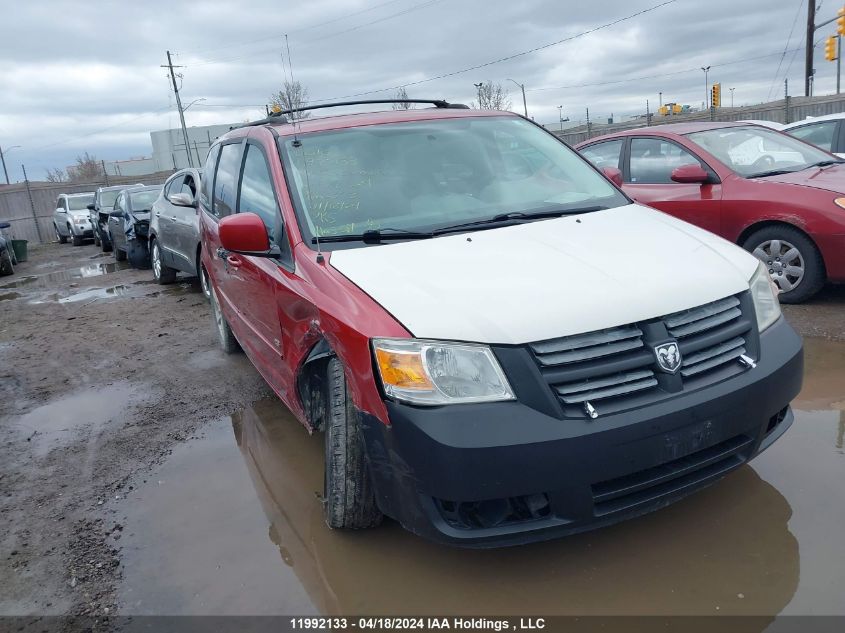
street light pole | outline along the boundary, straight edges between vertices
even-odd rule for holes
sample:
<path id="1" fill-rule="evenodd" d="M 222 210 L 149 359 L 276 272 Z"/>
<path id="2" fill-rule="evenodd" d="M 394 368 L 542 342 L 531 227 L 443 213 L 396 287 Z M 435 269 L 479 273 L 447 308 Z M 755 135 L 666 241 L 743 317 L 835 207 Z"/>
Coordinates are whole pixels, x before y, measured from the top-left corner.
<path id="1" fill-rule="evenodd" d="M 521 84 L 512 79 L 507 79 L 517 85 L 521 89 L 523 101 L 524 109 L 524 114 L 526 118 L 528 118 L 528 114 L 526 97 L 524 84 Z"/>
<path id="2" fill-rule="evenodd" d="M 731 108 L 735 107 L 734 106 L 734 92 L 735 88 L 734 87 L 730 87 L 732 88 L 729 88 L 731 95 Z"/>
<path id="3" fill-rule="evenodd" d="M 5 159 L 5 155 L 1 146 L 0 149 L 0 163 L 1 161 L 5 177 L 6 183 L 8 186 L 10 183 L 8 172 L 6 166 Z M 16 145 L 6 149 L 6 153 L 16 148 L 20 148 L 22 146 Z"/>
<path id="4" fill-rule="evenodd" d="M 557 105 L 559 112 L 559 122 L 560 130 L 562 133 L 563 128 L 562 127 L 563 119 L 562 114 L 562 110 L 563 106 L 559 105 L 558 107 Z"/>
<path id="5" fill-rule="evenodd" d="M 476 87 L 477 93 L 478 104 L 479 110 L 481 107 L 481 88 L 484 86 L 483 82 L 478 82 L 480 83 L 476 83 L 472 84 Z"/>
<path id="6" fill-rule="evenodd" d="M 701 70 L 704 71 L 705 83 L 705 101 L 704 99 L 705 108 L 708 108 L 710 104 L 709 94 L 709 90 L 708 75 L 710 69 L 710 65 L 706 67 L 701 67 Z"/>

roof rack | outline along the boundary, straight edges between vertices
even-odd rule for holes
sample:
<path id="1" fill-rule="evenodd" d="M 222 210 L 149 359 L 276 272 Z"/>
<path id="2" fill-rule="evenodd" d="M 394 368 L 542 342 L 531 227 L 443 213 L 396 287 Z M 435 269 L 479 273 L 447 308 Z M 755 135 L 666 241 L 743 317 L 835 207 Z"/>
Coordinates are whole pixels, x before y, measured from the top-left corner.
<path id="1" fill-rule="evenodd" d="M 468 105 L 457 103 L 450 103 L 444 100 L 410 99 L 385 99 L 381 100 L 364 100 L 340 102 L 335 102 L 305 106 L 271 113 L 265 118 L 247 123 L 242 126 L 235 127 L 256 126 L 271 123 L 285 123 L 290 122 L 285 115 L 306 111 L 329 108 L 359 105 L 380 104 L 409 103 L 431 104 L 440 109 L 469 109 Z"/>

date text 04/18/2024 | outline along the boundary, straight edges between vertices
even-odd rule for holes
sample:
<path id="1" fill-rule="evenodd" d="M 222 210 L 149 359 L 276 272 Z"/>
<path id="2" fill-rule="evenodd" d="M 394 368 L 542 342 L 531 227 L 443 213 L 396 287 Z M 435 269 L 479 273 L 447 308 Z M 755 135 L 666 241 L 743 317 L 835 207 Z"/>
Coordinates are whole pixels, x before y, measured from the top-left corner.
<path id="1" fill-rule="evenodd" d="M 518 630 L 541 630 L 545 628 L 545 620 L 541 618 L 520 618 L 514 622 L 503 619 L 450 617 L 361 617 L 353 619 L 341 617 L 298 617 L 290 619 L 291 630 L 347 630 L 351 629 L 378 630 L 485 630 L 495 631 Z"/>

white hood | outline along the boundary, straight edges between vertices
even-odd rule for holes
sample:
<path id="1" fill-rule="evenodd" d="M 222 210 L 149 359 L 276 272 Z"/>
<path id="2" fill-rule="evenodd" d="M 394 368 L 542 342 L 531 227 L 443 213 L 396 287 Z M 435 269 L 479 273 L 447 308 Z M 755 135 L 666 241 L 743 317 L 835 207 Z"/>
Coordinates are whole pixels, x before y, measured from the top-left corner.
<path id="1" fill-rule="evenodd" d="M 463 234 L 332 252 L 330 263 L 386 309 L 416 337 L 504 344 L 518 344 L 576 334 L 653 318 L 706 303 L 746 290 L 758 263 L 752 255 L 717 236 L 662 213 L 636 204 L 609 210 Z"/>

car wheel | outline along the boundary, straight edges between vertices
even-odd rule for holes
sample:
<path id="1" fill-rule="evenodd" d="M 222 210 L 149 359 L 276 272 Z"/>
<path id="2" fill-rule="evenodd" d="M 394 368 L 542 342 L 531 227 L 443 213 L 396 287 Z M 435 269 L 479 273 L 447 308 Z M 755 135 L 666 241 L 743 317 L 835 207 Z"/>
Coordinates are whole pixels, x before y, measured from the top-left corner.
<path id="1" fill-rule="evenodd" d="M 358 415 L 348 391 L 343 366 L 337 358 L 331 358 L 327 367 L 325 439 L 324 510 L 325 521 L 329 527 L 356 529 L 375 527 L 384 518 L 377 506 L 365 458 L 363 439 Z"/>
<path id="2" fill-rule="evenodd" d="M 155 279 L 160 284 L 169 284 L 174 282 L 176 278 L 176 270 L 165 265 L 161 260 L 161 252 L 157 240 L 153 239 L 150 247 L 151 263 Z"/>
<path id="3" fill-rule="evenodd" d="M 826 280 L 826 273 L 822 257 L 812 240 L 799 230 L 788 226 L 769 226 L 755 232 L 745 240 L 743 246 L 765 264 L 773 280 L 780 289 L 779 299 L 781 303 L 791 304 L 806 301 L 818 292 L 823 286 Z"/>
<path id="4" fill-rule="evenodd" d="M 67 243 L 67 237 L 62 235 L 59 230 L 57 225 L 54 224 L 54 228 L 57 239 L 60 244 L 64 244 Z"/>
<path id="5" fill-rule="evenodd" d="M 11 255 L 9 250 L 7 247 L 0 255 L 0 275 L 12 275 L 14 272 L 14 268 Z"/>
<path id="6" fill-rule="evenodd" d="M 94 241 L 94 245 L 99 247 L 101 244 L 99 233 L 97 230 L 93 230 Z"/>
<path id="7" fill-rule="evenodd" d="M 107 236 L 104 232 L 100 232 L 100 243 L 102 252 L 107 253 L 105 252 L 110 252 L 113 250 L 113 246 L 109 236 Z"/>
<path id="8" fill-rule="evenodd" d="M 113 249 L 113 255 L 115 260 L 119 262 L 127 260 L 127 256 L 126 252 L 115 246 Z"/>
<path id="9" fill-rule="evenodd" d="M 199 271 L 199 276 L 201 288 L 203 293 L 207 300 L 211 301 L 211 289 L 207 271 L 206 270 L 204 265 L 200 262 Z"/>
<path id="10" fill-rule="evenodd" d="M 227 354 L 235 353 L 241 349 L 240 345 L 226 320 L 218 303 L 216 293 L 212 287 L 211 294 L 212 315 L 221 347 Z"/>
<path id="11" fill-rule="evenodd" d="M 72 245 L 75 246 L 81 246 L 83 242 L 83 237 L 75 234 L 73 233 L 72 228 L 71 230 L 69 226 L 69 232 L 71 236 L 72 240 Z"/>

